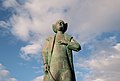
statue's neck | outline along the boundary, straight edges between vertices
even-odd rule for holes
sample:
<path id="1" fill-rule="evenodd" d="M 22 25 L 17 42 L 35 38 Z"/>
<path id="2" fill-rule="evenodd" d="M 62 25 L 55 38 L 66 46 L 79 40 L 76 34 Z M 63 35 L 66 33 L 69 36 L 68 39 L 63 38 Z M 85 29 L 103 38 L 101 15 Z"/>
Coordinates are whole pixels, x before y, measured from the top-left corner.
<path id="1" fill-rule="evenodd" d="M 61 31 L 57 31 L 57 35 L 62 35 L 65 34 Z"/>
<path id="2" fill-rule="evenodd" d="M 56 39 L 57 41 L 65 39 L 64 38 L 64 33 L 62 32 L 57 32 L 56 37 Z"/>

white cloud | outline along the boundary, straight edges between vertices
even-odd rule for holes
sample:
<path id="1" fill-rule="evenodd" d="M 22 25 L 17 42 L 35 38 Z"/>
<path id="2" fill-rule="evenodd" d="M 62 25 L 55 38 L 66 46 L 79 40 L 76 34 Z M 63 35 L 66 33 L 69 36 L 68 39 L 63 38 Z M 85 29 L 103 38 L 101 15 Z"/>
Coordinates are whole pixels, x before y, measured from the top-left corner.
<path id="1" fill-rule="evenodd" d="M 102 79 L 97 79 L 93 80 L 90 79 L 85 81 L 107 81 Z"/>
<path id="2" fill-rule="evenodd" d="M 7 70 L 1 70 L 0 72 L 0 76 L 5 77 L 9 75 L 9 71 Z"/>
<path id="3" fill-rule="evenodd" d="M 15 1 L 17 0 L 5 0 L 3 4 L 4 6 L 4 7 L 8 8 L 9 7 L 17 7 L 15 6 L 20 5 Z"/>
<path id="4" fill-rule="evenodd" d="M 120 51 L 120 44 L 119 43 L 115 46 L 113 47 L 118 51 Z"/>
<path id="5" fill-rule="evenodd" d="M 87 58 L 83 58 L 79 57 L 77 64 L 76 62 L 75 65 L 76 69 L 83 74 L 84 81 L 118 81 L 120 80 L 119 75 L 120 77 L 120 51 L 119 46 L 120 48 L 120 43 L 118 43 L 116 39 L 118 37 L 113 36 L 111 37 L 100 40 L 97 40 L 95 39 L 90 42 L 91 43 L 90 46 L 92 45 L 91 54 L 89 51 L 89 57 Z M 87 47 L 89 47 L 89 43 L 88 45 L 87 43 Z M 85 49 L 87 49 L 86 47 Z M 77 74 L 76 76 L 78 76 Z M 79 70 L 80 69 L 82 70 Z"/>
<path id="6" fill-rule="evenodd" d="M 12 7 L 15 12 L 10 18 L 7 23 L 3 21 L 0 21 L 0 27 L 6 27 L 10 24 L 12 26 L 11 30 L 10 30 L 14 36 L 23 41 L 29 42 L 27 46 L 21 47 L 21 57 L 27 60 L 34 57 L 39 56 L 41 49 L 41 47 L 45 38 L 44 36 L 47 36 L 52 33 L 51 25 L 57 21 L 55 20 L 62 19 L 69 23 L 69 30 L 68 28 L 69 33 L 74 33 L 78 35 L 78 40 L 82 42 L 82 43 L 87 41 L 89 38 L 91 43 L 91 39 L 95 39 L 96 36 L 105 32 L 120 31 L 120 8 L 120 0 L 51 0 L 53 1 L 47 0 L 43 0 L 45 1 L 39 0 L 26 0 L 25 4 L 20 5 L 16 0 L 5 0 L 3 4 L 5 6 L 4 7 L 8 8 Z M 87 67 L 89 67 L 92 71 L 92 73 L 88 76 L 86 81 L 119 81 L 119 73 L 117 72 L 120 72 L 118 68 L 120 68 L 119 64 L 120 56 L 120 45 L 115 42 L 112 41 L 112 40 L 113 39 L 109 38 L 107 39 L 109 40 L 96 42 L 96 40 L 93 45 L 96 45 L 95 49 L 97 49 L 98 50 L 93 50 L 91 55 L 92 59 L 87 61 L 88 65 Z M 79 63 L 78 66 L 86 67 L 86 65 Z M 35 80 L 41 79 L 41 77 L 37 77 Z M 116 44 L 116 46 L 112 45 Z M 107 41 L 110 40 L 111 40 L 111 41 Z"/>
<path id="7" fill-rule="evenodd" d="M 31 45 L 27 45 L 26 47 L 22 47 L 21 50 L 23 52 L 26 54 L 35 54 L 39 53 L 40 49 L 40 45 L 38 44 L 35 44 Z"/>
<path id="8" fill-rule="evenodd" d="M 4 21 L 0 21 L 0 28 L 8 28 L 10 26 L 9 23 L 8 23 Z"/>
<path id="9" fill-rule="evenodd" d="M 39 52 L 40 53 L 41 48 L 40 44 L 31 44 L 33 45 L 28 45 L 24 47 L 21 48 L 21 53 L 22 51 L 21 56 L 21 57 L 25 59 L 25 60 L 29 60 L 30 58 L 28 57 L 35 57 L 33 56 L 38 57 L 40 56 Z"/>
<path id="10" fill-rule="evenodd" d="M 37 77 L 33 80 L 31 81 L 43 81 L 43 76 L 39 76 Z"/>
<path id="11" fill-rule="evenodd" d="M 95 79 L 97 80 L 92 80 L 95 81 L 106 81 L 102 79 Z"/>
<path id="12" fill-rule="evenodd" d="M 86 81 L 93 81 L 93 80 L 97 81 L 101 80 L 99 81 L 118 81 L 120 80 L 119 75 L 120 77 L 120 68 L 119 70 L 120 66 L 120 61 L 119 63 L 120 59 L 120 51 L 119 51 L 120 49 L 118 49 L 120 44 L 118 42 L 115 46 L 111 46 L 111 48 L 108 48 L 104 50 L 98 51 L 96 52 L 98 53 L 94 52 L 97 53 L 92 55 L 96 55 L 95 56 L 91 58 L 92 59 L 88 61 L 88 66 L 91 70 L 91 72 L 87 77 Z"/>
<path id="13" fill-rule="evenodd" d="M 16 7 L 13 6 L 17 13 L 17 14 L 12 17 L 11 19 L 13 27 L 13 31 L 12 29 L 13 34 L 18 36 L 19 38 L 23 40 L 28 38 L 29 39 L 30 32 L 36 33 L 47 34 L 51 33 L 51 24 L 55 22 L 55 21 L 59 19 L 63 19 L 69 22 L 71 27 L 70 30 L 71 31 L 79 33 L 82 38 L 81 38 L 83 41 L 83 38 L 87 38 L 91 35 L 95 35 L 102 32 L 111 31 L 114 29 L 116 30 L 117 29 L 119 25 L 117 21 L 117 19 L 120 20 L 120 19 L 119 15 L 117 15 L 120 11 L 118 10 L 119 6 L 119 0 L 110 0 L 92 1 L 94 0 L 88 1 L 90 0 L 82 1 L 77 1 L 69 0 L 71 1 L 66 0 L 63 4 L 63 1 L 54 1 L 54 3 L 50 1 L 46 1 L 34 0 L 35 1 L 30 0 L 26 1 L 24 5 L 21 5 L 17 6 L 19 4 L 14 0 L 14 1 L 6 0 L 7 3 L 16 5 Z M 115 24 L 118 24 L 116 27 Z M 111 26 L 115 26 L 114 28 Z M 110 22 L 112 21 L 113 23 Z M 65 12 L 66 10 L 66 14 Z M 74 13 L 75 11 L 76 13 Z M 77 9 L 77 12 L 76 11 Z"/>
<path id="14" fill-rule="evenodd" d="M 5 68 L 1 63 L 0 66 L 0 81 L 17 81 L 15 78 L 11 77 L 10 72 L 7 70 Z"/>
<path id="15" fill-rule="evenodd" d="M 24 48 L 24 53 L 28 53 L 33 55 L 33 50 L 31 54 L 31 50 L 28 51 L 28 50 L 31 45 L 30 41 L 31 42 L 32 41 L 36 42 L 37 41 L 33 39 L 36 37 L 36 39 L 42 40 L 45 38 L 42 36 L 47 36 L 52 33 L 51 25 L 57 21 L 57 20 L 62 19 L 69 23 L 69 33 L 73 33 L 78 34 L 79 37 L 81 42 L 85 41 L 89 39 L 92 39 L 99 34 L 100 34 L 103 32 L 108 32 L 116 30 L 119 30 L 120 28 L 119 29 L 120 23 L 119 25 L 120 18 L 119 13 L 120 15 L 120 9 L 119 11 L 120 4 L 119 6 L 120 1 L 118 0 L 95 0 L 97 1 L 91 0 L 65 0 L 67 1 L 61 0 L 60 1 L 58 0 L 51 1 L 45 0 L 46 1 L 36 0 L 27 0 L 23 3 L 25 4 L 20 4 L 15 0 L 7 0 L 2 4 L 7 8 L 11 7 L 14 9 L 15 13 L 14 15 L 14 12 L 10 19 L 10 23 L 8 22 L 12 26 L 11 30 L 12 34 L 22 41 L 26 41 L 30 43 L 30 45 L 20 48 L 22 49 Z M 39 46 L 34 50 L 35 52 L 39 47 Z M 43 44 L 43 43 L 44 42 L 40 43 Z M 25 51 L 26 48 L 27 51 Z M 37 37 L 36 35 L 37 33 Z"/>
<path id="16" fill-rule="evenodd" d="M 39 60 L 40 60 L 40 58 L 41 54 L 40 54 L 42 49 L 42 45 L 43 39 L 40 40 L 40 38 L 36 39 L 36 37 L 33 39 L 35 40 L 28 42 L 31 43 L 23 47 L 21 47 L 20 52 L 21 50 L 21 54 L 20 54 L 22 58 L 26 60 L 30 60 L 31 58 L 35 58 Z M 40 37 L 40 36 L 39 35 L 39 37 Z"/>
<path id="17" fill-rule="evenodd" d="M 78 6 L 77 2 L 75 7 L 74 5 L 71 11 L 70 16 L 73 19 L 69 18 L 70 24 L 72 24 L 71 32 L 75 32 L 79 33 L 81 40 L 81 41 L 85 41 L 87 39 L 91 39 L 97 35 L 102 33 L 103 32 L 109 32 L 119 29 L 120 24 L 117 22 L 115 21 L 120 21 L 120 17 L 118 13 L 120 13 L 119 7 L 120 7 L 118 3 L 120 3 L 120 1 L 118 0 L 95 0 L 97 1 L 92 0 L 88 0 L 82 1 L 82 0 L 79 2 L 79 6 Z M 77 13 L 76 11 L 77 9 Z"/>
<path id="18" fill-rule="evenodd" d="M 10 78 L 10 81 L 18 81 L 14 78 Z"/>

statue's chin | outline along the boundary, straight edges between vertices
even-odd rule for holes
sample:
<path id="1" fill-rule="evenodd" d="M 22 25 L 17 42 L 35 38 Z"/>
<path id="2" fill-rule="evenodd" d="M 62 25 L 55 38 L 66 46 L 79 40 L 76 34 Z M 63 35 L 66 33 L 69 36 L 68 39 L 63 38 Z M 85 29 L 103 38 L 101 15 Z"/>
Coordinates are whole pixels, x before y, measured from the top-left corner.
<path id="1" fill-rule="evenodd" d="M 62 26 L 58 28 L 58 31 L 63 31 L 64 28 Z"/>

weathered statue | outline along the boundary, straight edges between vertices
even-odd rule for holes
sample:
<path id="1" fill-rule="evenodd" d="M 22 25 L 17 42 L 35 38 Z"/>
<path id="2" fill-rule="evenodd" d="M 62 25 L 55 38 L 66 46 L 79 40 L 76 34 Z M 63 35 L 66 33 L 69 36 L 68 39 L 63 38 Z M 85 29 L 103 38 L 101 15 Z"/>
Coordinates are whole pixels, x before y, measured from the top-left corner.
<path id="1" fill-rule="evenodd" d="M 75 79 L 75 75 L 74 71 L 73 62 L 72 50 L 77 51 L 79 51 L 81 48 L 78 42 L 73 39 L 74 38 L 67 34 L 65 34 L 65 33 L 67 29 L 67 23 L 63 22 L 65 21 L 60 20 L 56 22 L 57 23 L 53 25 L 53 30 L 56 34 L 53 36 L 47 38 L 44 46 L 42 50 L 42 54 L 44 65 L 44 70 L 45 74 L 44 77 L 44 81 L 76 81 Z"/>

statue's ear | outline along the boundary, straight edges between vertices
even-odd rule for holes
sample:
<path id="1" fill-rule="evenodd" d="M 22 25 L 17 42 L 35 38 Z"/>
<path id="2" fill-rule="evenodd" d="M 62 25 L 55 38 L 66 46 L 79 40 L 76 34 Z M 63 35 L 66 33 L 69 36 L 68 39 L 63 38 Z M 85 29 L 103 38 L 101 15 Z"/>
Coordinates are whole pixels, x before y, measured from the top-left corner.
<path id="1" fill-rule="evenodd" d="M 54 32 L 57 33 L 56 25 L 54 23 L 52 26 Z"/>
<path id="2" fill-rule="evenodd" d="M 66 32 L 68 25 L 68 23 L 65 23 L 64 26 L 64 32 Z"/>

